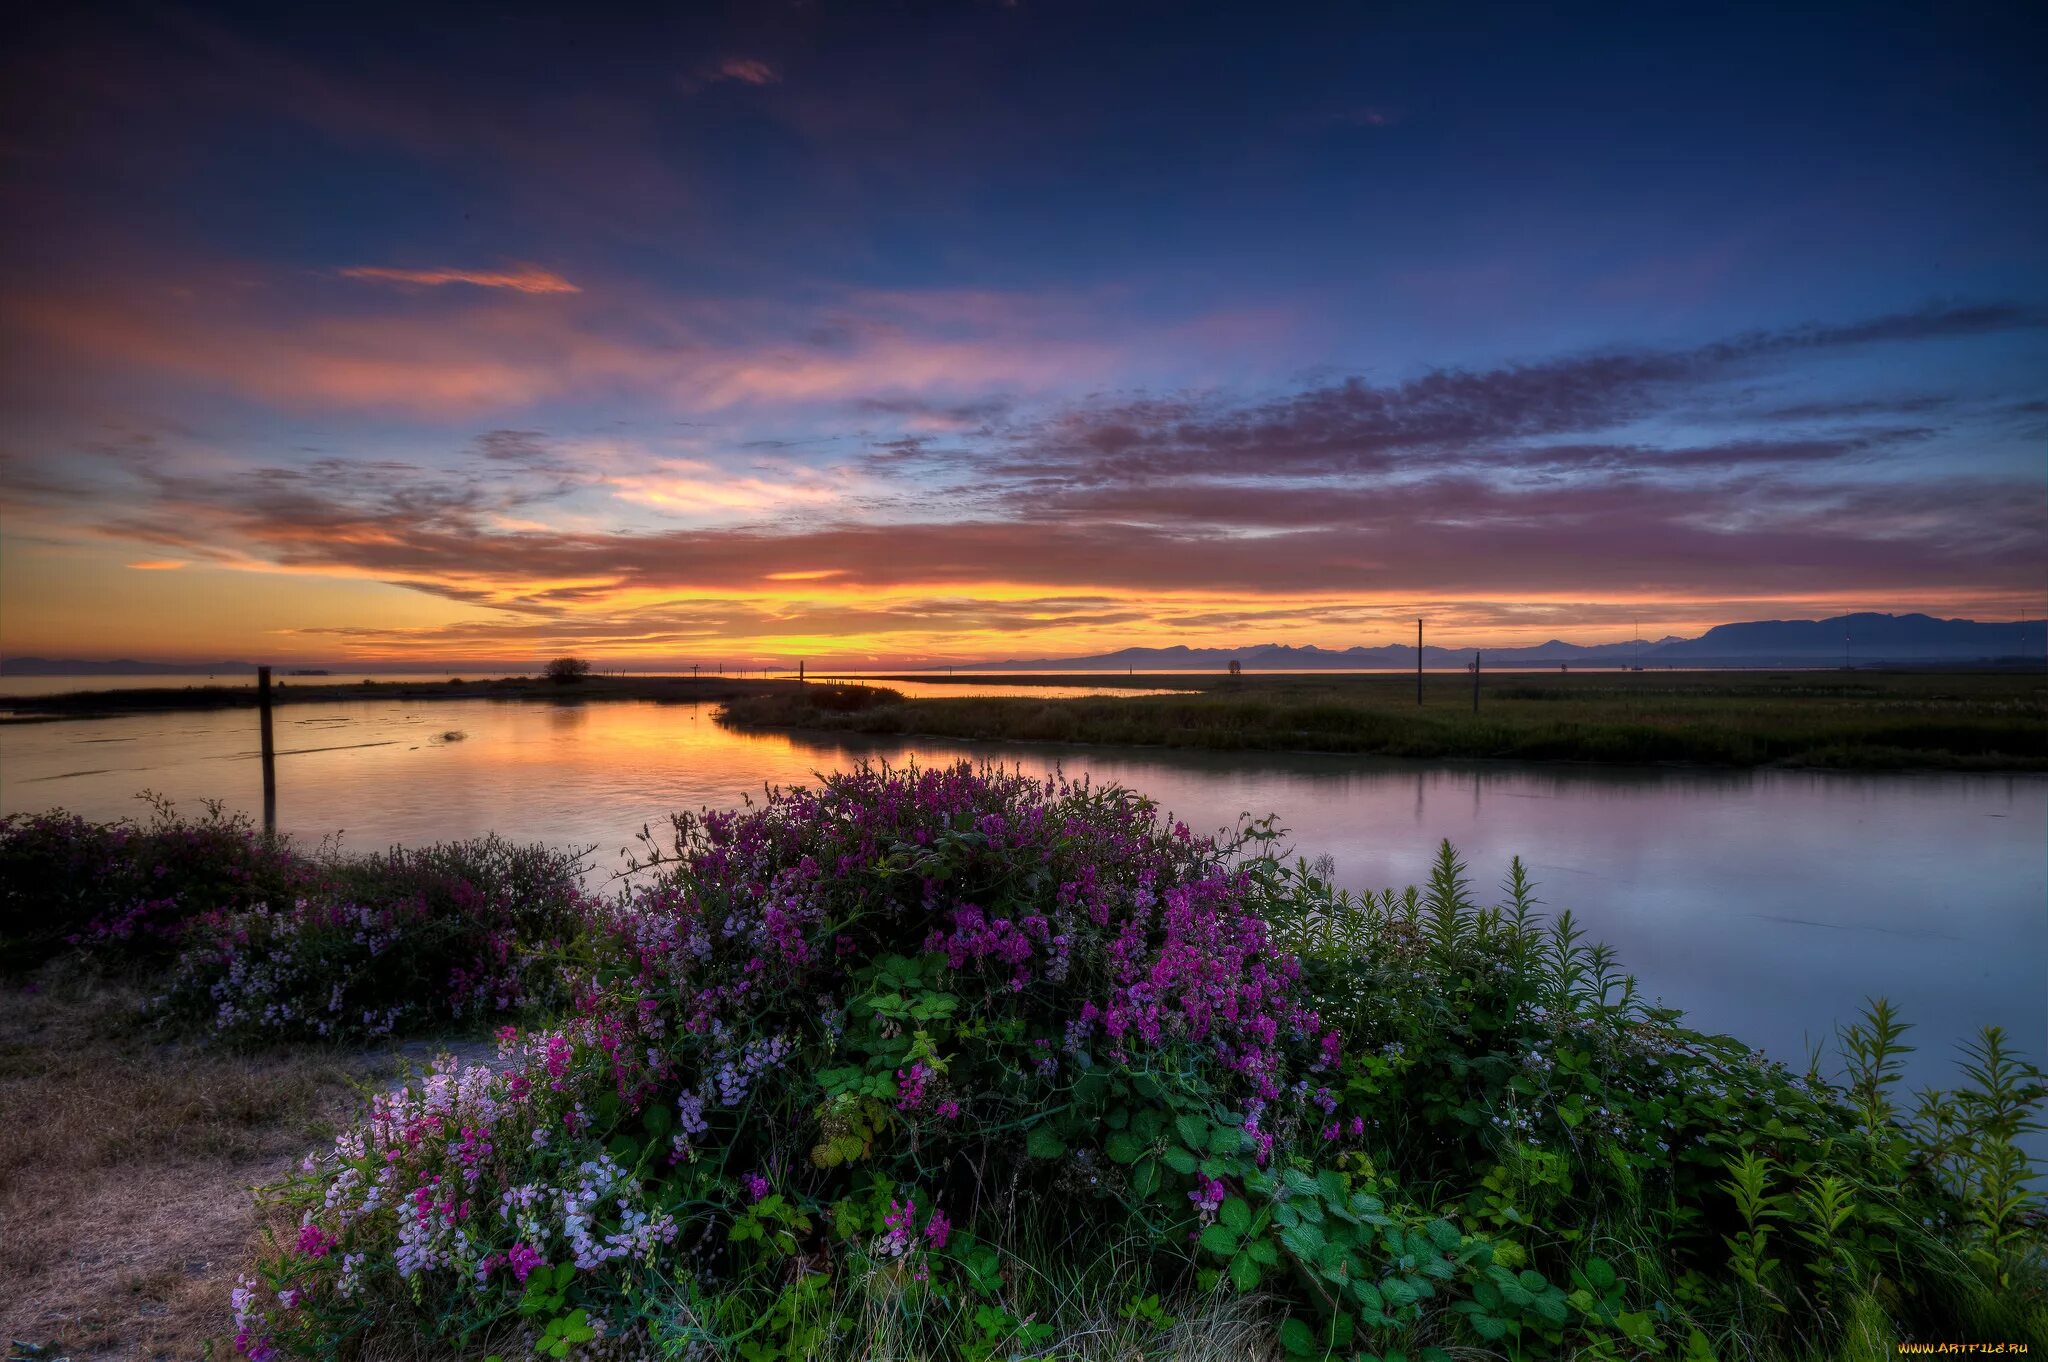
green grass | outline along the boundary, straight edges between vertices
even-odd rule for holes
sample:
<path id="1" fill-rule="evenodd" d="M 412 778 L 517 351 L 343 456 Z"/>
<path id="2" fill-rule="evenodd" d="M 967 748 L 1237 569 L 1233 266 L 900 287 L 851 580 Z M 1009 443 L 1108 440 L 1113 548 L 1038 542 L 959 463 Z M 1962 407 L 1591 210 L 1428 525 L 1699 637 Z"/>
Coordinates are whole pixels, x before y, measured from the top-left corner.
<path id="1" fill-rule="evenodd" d="M 1190 687 L 1174 695 L 1054 700 L 971 696 L 905 700 L 883 690 L 848 696 L 843 689 L 817 686 L 732 699 L 724 713 L 734 726 L 804 728 L 978 740 L 1026 740 L 1229 750 L 1316 751 L 1408 757 L 1889 769 L 2048 770 L 2048 676 L 2007 672 L 1726 672 L 1555 675 L 1508 674 L 1482 679 L 1477 713 L 1468 676 L 1427 676 L 1421 706 L 1410 676 L 1115 677 L 1121 685 Z"/>

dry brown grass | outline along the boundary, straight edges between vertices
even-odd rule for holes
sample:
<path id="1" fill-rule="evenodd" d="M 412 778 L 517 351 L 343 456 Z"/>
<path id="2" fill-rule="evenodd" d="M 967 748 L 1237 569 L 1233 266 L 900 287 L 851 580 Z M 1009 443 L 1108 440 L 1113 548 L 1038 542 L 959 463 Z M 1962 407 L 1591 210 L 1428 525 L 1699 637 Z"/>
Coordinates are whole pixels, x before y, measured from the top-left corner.
<path id="1" fill-rule="evenodd" d="M 375 1068 L 371 1060 L 341 1054 L 239 1055 L 160 1041 L 135 1019 L 139 995 L 127 987 L 47 972 L 35 980 L 0 984 L 0 1342 L 59 1343 L 71 1358 L 198 1358 L 212 1338 L 217 1356 L 235 1275 L 250 1260 L 258 1229 L 251 1188 L 280 1176 L 294 1160 L 323 1139 L 355 1102 L 350 1081 Z"/>

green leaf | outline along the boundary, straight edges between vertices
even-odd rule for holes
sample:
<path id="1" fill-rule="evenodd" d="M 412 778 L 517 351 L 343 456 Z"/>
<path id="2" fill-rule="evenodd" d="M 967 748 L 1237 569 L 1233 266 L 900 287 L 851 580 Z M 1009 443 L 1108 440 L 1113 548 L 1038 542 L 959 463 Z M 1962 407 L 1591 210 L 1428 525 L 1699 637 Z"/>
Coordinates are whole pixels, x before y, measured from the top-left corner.
<path id="1" fill-rule="evenodd" d="M 1027 1136 L 1026 1151 L 1032 1157 L 1042 1159 L 1056 1159 L 1068 1152 L 1065 1142 L 1046 1124 L 1041 1123 L 1032 1127 Z"/>
<path id="2" fill-rule="evenodd" d="M 1281 1229 L 1278 1236 L 1282 1244 L 1296 1257 L 1306 1262 L 1313 1262 L 1324 1245 L 1323 1235 L 1313 1226 L 1304 1224 Z"/>
<path id="3" fill-rule="evenodd" d="M 1446 1220 L 1438 1219 L 1430 1222 L 1426 1228 L 1430 1239 L 1438 1248 L 1447 1252 L 1454 1250 L 1459 1246 L 1462 1238 L 1460 1231 Z"/>
<path id="4" fill-rule="evenodd" d="M 1282 1326 L 1278 1335 L 1283 1348 L 1291 1355 L 1297 1357 L 1306 1357 L 1318 1355 L 1323 1351 L 1317 1344 L 1313 1331 L 1305 1322 L 1297 1318 L 1289 1317 Z"/>
<path id="5" fill-rule="evenodd" d="M 1196 1151 L 1205 1151 L 1208 1147 L 1208 1123 L 1195 1115 L 1182 1115 L 1175 1118 L 1175 1128 L 1183 1143 L 1189 1148 Z"/>
<path id="6" fill-rule="evenodd" d="M 1343 1176 L 1331 1168 L 1319 1170 L 1316 1176 L 1316 1182 L 1325 1199 L 1334 1205 L 1343 1205 L 1346 1200 L 1346 1188 Z"/>
<path id="7" fill-rule="evenodd" d="M 1184 1148 L 1177 1146 L 1170 1146 L 1164 1153 L 1163 1157 L 1167 1165 L 1179 1174 L 1186 1175 L 1194 1173 L 1199 1165 L 1196 1157 Z"/>
<path id="8" fill-rule="evenodd" d="M 1207 1251 L 1225 1256 L 1233 1254 L 1238 1250 L 1239 1236 L 1227 1227 L 1220 1224 L 1211 1224 L 1204 1229 L 1198 1241 L 1200 1246 Z"/>
<path id="9" fill-rule="evenodd" d="M 1250 1253 L 1240 1253 L 1230 1262 L 1229 1275 L 1233 1284 L 1240 1292 L 1251 1292 L 1256 1286 L 1260 1276 L 1260 1268 L 1258 1263 Z"/>
<path id="10" fill-rule="evenodd" d="M 1143 1159 L 1136 1165 L 1131 1182 L 1132 1189 L 1140 1198 L 1149 1198 L 1157 1191 L 1161 1180 L 1160 1165 L 1157 1159 L 1148 1157 Z"/>
<path id="11" fill-rule="evenodd" d="M 1220 1207 L 1218 1213 L 1220 1222 L 1236 1232 L 1241 1233 L 1249 1227 L 1252 1218 L 1249 1206 L 1242 1198 L 1232 1196 L 1226 1199 Z"/>
<path id="12" fill-rule="evenodd" d="M 1208 1148 L 1213 1154 L 1229 1154 L 1237 1152 L 1244 1147 L 1244 1133 L 1240 1127 L 1219 1125 L 1212 1128 L 1209 1134 Z"/>
<path id="13" fill-rule="evenodd" d="M 1143 1144 L 1133 1136 L 1124 1131 L 1117 1131 L 1111 1135 L 1106 1143 L 1105 1152 L 1113 1162 L 1124 1165 L 1132 1164 L 1140 1158 L 1145 1150 Z"/>

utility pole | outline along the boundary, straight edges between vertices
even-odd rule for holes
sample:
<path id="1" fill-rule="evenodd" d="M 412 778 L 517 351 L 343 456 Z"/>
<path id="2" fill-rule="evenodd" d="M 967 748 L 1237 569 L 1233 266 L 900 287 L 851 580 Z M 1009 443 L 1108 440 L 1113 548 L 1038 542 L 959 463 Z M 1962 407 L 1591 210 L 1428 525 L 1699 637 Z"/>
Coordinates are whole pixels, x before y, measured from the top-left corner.
<path id="1" fill-rule="evenodd" d="M 1478 713 L 1479 707 L 1479 695 L 1481 660 L 1481 652 L 1475 651 L 1474 661 L 1472 665 L 1473 680 L 1472 697 L 1472 708 L 1474 714 Z"/>
<path id="2" fill-rule="evenodd" d="M 1423 703 L 1423 618 L 1418 616 L 1417 625 L 1416 699 L 1419 708 Z"/>
<path id="3" fill-rule="evenodd" d="M 266 835 L 274 835 L 276 822 L 276 793 L 272 704 L 272 668 L 266 665 L 258 668 L 258 689 L 261 759 L 264 813 L 264 824 Z"/>

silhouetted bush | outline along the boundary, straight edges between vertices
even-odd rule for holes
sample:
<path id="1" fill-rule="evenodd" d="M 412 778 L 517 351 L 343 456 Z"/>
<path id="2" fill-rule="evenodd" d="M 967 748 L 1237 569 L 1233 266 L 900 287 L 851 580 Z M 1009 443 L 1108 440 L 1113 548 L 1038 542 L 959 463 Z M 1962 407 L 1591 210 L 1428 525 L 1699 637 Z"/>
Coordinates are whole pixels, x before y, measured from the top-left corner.
<path id="1" fill-rule="evenodd" d="M 592 672 L 591 664 L 586 660 L 574 657 L 560 657 L 549 662 L 544 669 L 545 677 L 558 684 L 571 684 L 583 681 Z"/>

